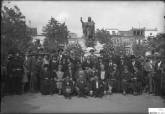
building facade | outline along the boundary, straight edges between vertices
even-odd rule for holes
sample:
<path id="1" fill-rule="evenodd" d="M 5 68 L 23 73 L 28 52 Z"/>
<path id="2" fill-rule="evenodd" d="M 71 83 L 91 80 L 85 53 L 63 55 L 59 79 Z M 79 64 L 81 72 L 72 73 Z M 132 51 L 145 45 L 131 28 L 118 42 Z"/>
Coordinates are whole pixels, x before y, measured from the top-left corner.
<path id="1" fill-rule="evenodd" d="M 144 33 L 145 37 L 146 41 L 148 38 L 153 38 L 157 36 L 158 35 L 158 31 L 157 28 L 153 28 L 155 29 L 145 29 L 145 35 Z"/>
<path id="2" fill-rule="evenodd" d="M 68 38 L 77 38 L 78 37 L 76 33 L 71 33 L 71 31 L 68 35 Z"/>
<path id="3" fill-rule="evenodd" d="M 110 29 L 106 29 L 110 34 L 111 35 L 119 35 L 119 30 L 117 29 L 112 29 L 114 28 Z"/>
<path id="4" fill-rule="evenodd" d="M 128 53 L 128 55 L 131 54 L 129 55 L 133 54 L 133 50 L 132 47 L 134 40 L 133 36 L 123 36 L 117 35 L 119 36 L 112 36 L 112 38 L 113 46 L 116 47 L 124 46 L 124 49 L 127 55 Z"/>
<path id="5" fill-rule="evenodd" d="M 41 45 L 43 45 L 44 41 L 46 37 L 43 35 L 35 35 L 37 36 L 33 36 L 33 38 L 32 42 L 37 41 L 35 40 L 40 40 Z"/>

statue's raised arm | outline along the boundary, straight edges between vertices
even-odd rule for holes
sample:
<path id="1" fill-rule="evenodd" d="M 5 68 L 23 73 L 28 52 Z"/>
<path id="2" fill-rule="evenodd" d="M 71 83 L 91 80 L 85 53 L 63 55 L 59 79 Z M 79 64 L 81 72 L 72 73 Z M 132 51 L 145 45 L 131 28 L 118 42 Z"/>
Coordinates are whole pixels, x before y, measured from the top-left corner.
<path id="1" fill-rule="evenodd" d="M 86 22 L 83 22 L 82 18 L 81 16 L 80 20 L 82 24 L 82 28 L 84 36 L 86 36 L 86 30 L 87 32 L 86 27 Z"/>
<path id="2" fill-rule="evenodd" d="M 81 23 L 84 23 L 82 19 L 82 16 L 80 19 Z"/>
<path id="3" fill-rule="evenodd" d="M 80 20 L 82 24 L 83 35 L 83 39 L 84 37 L 87 43 L 86 45 L 89 47 L 92 46 L 92 48 L 94 44 L 92 42 L 96 41 L 95 40 L 95 22 L 90 18 L 92 17 L 88 17 L 88 19 L 85 23 L 82 19 L 82 17 L 80 17 Z"/>

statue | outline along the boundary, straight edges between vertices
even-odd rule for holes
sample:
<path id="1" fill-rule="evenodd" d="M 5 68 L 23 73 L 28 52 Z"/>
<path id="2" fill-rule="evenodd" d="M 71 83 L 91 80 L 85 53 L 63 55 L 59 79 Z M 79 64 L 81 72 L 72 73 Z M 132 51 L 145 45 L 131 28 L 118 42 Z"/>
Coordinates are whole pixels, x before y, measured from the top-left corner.
<path id="1" fill-rule="evenodd" d="M 83 34 L 87 39 L 91 41 L 92 40 L 94 40 L 95 30 L 95 25 L 94 21 L 92 21 L 91 17 L 88 17 L 88 22 L 84 22 L 83 23 L 82 16 L 80 20 L 82 24 Z"/>

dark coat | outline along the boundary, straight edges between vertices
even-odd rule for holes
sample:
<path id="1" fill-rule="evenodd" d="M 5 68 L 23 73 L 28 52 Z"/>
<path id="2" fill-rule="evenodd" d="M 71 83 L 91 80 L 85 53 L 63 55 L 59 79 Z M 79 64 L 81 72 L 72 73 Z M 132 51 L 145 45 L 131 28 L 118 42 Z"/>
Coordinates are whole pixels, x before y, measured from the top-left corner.
<path id="1" fill-rule="evenodd" d="M 132 62 L 129 62 L 128 67 L 130 72 L 134 74 L 136 71 L 134 68 L 135 66 L 138 70 L 142 69 L 139 67 L 141 67 L 139 62 L 137 61 L 136 60 L 134 66 Z"/>
<path id="2" fill-rule="evenodd" d="M 66 90 L 69 89 L 71 90 L 69 93 L 71 93 L 73 92 L 73 86 L 74 88 L 73 81 L 69 79 L 65 79 L 63 83 L 63 87 L 62 85 L 63 89 L 64 94 L 65 93 L 68 93 L 68 91 Z"/>
<path id="3" fill-rule="evenodd" d="M 98 89 L 103 89 L 103 82 L 101 80 L 97 79 L 96 81 L 96 79 L 92 81 L 91 86 L 93 87 L 91 87 L 93 91 L 94 89 L 94 91 Z M 98 81 L 98 85 L 97 87 L 97 83 Z"/>

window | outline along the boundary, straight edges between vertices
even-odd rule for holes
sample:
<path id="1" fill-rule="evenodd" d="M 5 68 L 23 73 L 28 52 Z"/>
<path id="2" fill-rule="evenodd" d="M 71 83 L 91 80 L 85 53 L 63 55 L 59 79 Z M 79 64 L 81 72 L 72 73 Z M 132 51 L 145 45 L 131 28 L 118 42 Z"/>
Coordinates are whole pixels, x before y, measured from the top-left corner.
<path id="1" fill-rule="evenodd" d="M 140 31 L 137 31 L 137 35 L 140 35 Z"/>
<path id="2" fill-rule="evenodd" d="M 112 31 L 112 35 L 116 35 L 116 32 L 114 31 Z"/>
<path id="3" fill-rule="evenodd" d="M 133 31 L 133 34 L 136 35 L 136 31 Z"/>

